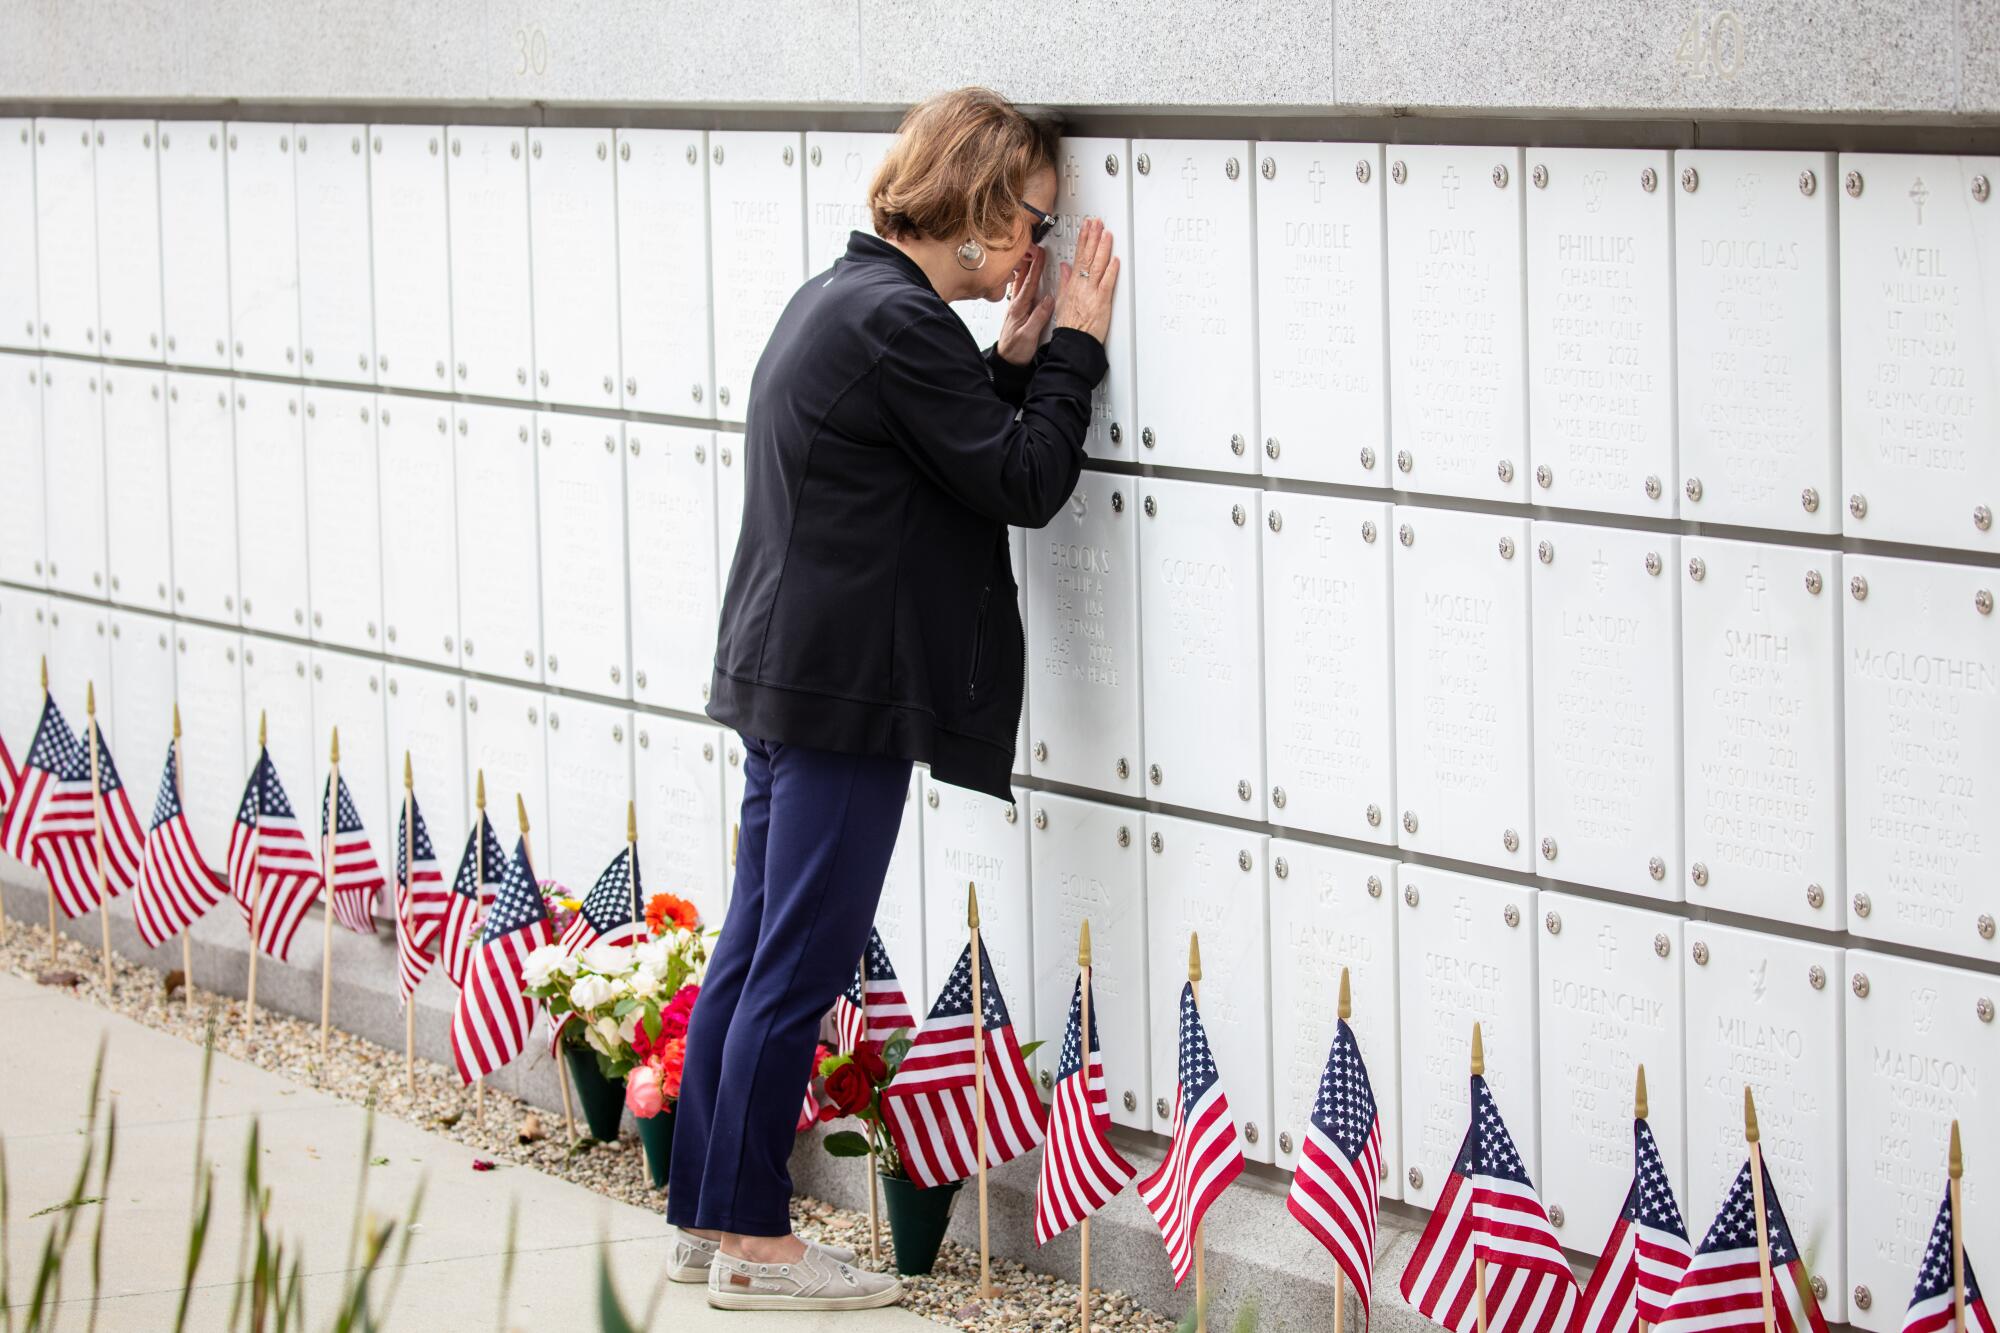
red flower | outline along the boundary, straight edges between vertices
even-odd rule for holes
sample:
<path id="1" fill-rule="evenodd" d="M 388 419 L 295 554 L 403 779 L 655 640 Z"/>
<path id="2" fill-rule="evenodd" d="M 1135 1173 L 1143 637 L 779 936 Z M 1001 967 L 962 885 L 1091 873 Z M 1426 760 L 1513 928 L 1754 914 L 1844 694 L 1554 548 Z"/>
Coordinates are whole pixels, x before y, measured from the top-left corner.
<path id="1" fill-rule="evenodd" d="M 858 1065 L 851 1062 L 839 1066 L 826 1076 L 824 1086 L 826 1097 L 838 1115 L 853 1115 L 869 1107 L 873 1096 L 873 1088 L 865 1073 Z"/>
<path id="2" fill-rule="evenodd" d="M 872 1086 L 879 1087 L 887 1081 L 888 1071 L 877 1042 L 862 1042 L 852 1054 L 853 1063 L 859 1067 Z"/>
<path id="3" fill-rule="evenodd" d="M 655 1059 L 649 1061 L 659 1072 L 660 1091 L 668 1103 L 676 1101 L 680 1095 L 684 1071 L 685 1039 L 680 1036 L 665 1040 L 657 1049 Z"/>
<path id="4" fill-rule="evenodd" d="M 688 1030 L 690 1016 L 700 990 L 699 985 L 691 983 L 682 987 L 661 1011 L 661 1033 L 663 1038 L 684 1037 Z"/>
<path id="5" fill-rule="evenodd" d="M 692 932 L 698 930 L 700 925 L 699 913 L 691 902 L 670 893 L 659 893 L 651 896 L 645 910 L 646 925 L 651 934 L 658 936 L 664 933 L 665 926 L 670 923 L 678 928 Z"/>

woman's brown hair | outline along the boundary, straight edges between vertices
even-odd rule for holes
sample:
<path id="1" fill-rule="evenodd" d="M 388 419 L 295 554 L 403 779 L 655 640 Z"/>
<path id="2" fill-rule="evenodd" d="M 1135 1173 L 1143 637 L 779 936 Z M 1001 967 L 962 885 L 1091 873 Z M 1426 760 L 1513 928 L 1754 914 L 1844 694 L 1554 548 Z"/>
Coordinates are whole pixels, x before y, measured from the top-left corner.
<path id="1" fill-rule="evenodd" d="M 1030 178 L 1040 170 L 1054 170 L 1058 131 L 1052 123 L 1029 116 L 987 88 L 969 87 L 933 96 L 907 112 L 894 143 L 873 178 L 868 196 L 874 228 L 883 238 L 957 240 L 968 235 L 990 248 L 1007 244 L 1025 220 L 1020 200 Z"/>

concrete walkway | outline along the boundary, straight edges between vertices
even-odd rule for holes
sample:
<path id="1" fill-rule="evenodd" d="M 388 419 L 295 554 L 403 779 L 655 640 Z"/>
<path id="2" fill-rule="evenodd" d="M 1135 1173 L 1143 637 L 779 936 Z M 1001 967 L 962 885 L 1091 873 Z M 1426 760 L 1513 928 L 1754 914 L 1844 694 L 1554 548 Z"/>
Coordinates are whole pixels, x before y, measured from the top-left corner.
<path id="1" fill-rule="evenodd" d="M 31 1219 L 28 1215 L 67 1199 L 82 1152 L 88 1082 L 98 1044 L 105 1043 L 105 1094 L 118 1105 L 116 1156 L 107 1202 L 82 1210 L 65 1273 L 63 1327 L 82 1328 L 90 1316 L 90 1237 L 104 1208 L 104 1277 L 95 1326 L 106 1333 L 159 1333 L 172 1327 L 185 1259 L 202 1059 L 200 1048 L 58 992 L 0 974 L 0 1135 L 4 1135 L 10 1213 L 4 1239 L 12 1280 L 8 1301 L 24 1307 L 47 1226 L 60 1215 Z M 472 1171 L 473 1150 L 404 1123 L 377 1117 L 371 1157 L 387 1160 L 367 1170 L 368 1209 L 379 1217 L 402 1218 L 420 1181 L 426 1183 L 422 1210 L 387 1328 L 583 1331 L 596 1328 L 599 1254 L 607 1256 L 622 1303 L 636 1324 L 655 1289 L 670 1246 L 662 1217 L 525 1168 Z M 263 1178 L 272 1195 L 271 1220 L 291 1252 L 302 1254 L 308 1328 L 327 1327 L 336 1313 L 361 1169 L 364 1109 L 235 1060 L 216 1057 L 205 1153 L 216 1166 L 215 1210 L 187 1326 L 193 1329 L 222 1329 L 235 1296 L 245 1148 L 252 1119 L 261 1124 Z M 702 1288 L 666 1283 L 652 1328 L 749 1330 L 782 1326 L 789 1333 L 921 1333 L 933 1325 L 901 1309 L 842 1315 L 723 1313 L 707 1307 Z M 498 1296 L 510 1201 L 520 1207 L 513 1280 L 503 1318 Z M 377 1300 L 398 1274 L 389 1272 L 374 1283 Z"/>

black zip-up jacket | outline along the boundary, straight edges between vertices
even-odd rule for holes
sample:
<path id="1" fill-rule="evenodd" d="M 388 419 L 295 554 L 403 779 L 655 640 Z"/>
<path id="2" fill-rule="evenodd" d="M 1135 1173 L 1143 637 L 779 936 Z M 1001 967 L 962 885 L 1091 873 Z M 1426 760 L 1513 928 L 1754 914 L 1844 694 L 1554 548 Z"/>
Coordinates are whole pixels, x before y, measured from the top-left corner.
<path id="1" fill-rule="evenodd" d="M 1092 391 L 1108 366 L 1101 342 L 1077 330 L 1060 329 L 1028 368 L 985 354 L 913 260 L 885 241 L 856 231 L 843 258 L 800 288 L 779 319 L 754 373 L 746 430 L 744 519 L 724 595 L 708 715 L 747 736 L 823 749 L 928 761 L 938 779 L 1006 799 L 1024 687 L 1025 639 L 1009 557 L 1008 525 L 1041 528 L 1060 510 L 1081 473 Z"/>

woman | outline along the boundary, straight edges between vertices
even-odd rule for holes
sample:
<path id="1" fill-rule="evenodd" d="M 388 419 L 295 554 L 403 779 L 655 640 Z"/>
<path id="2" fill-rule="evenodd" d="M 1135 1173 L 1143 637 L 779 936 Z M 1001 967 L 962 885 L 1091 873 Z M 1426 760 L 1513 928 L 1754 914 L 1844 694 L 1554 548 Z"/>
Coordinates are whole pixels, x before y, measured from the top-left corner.
<path id="1" fill-rule="evenodd" d="M 1068 499 L 1081 469 L 1091 393 L 1107 367 L 1103 348 L 1119 266 L 1102 223 L 1086 221 L 1053 297 L 1039 295 L 1056 191 L 1055 132 L 984 89 L 943 94 L 911 110 L 870 188 L 874 236 L 854 232 L 844 256 L 798 291 L 777 323 L 754 375 L 745 438 L 746 492 L 742 531 L 726 589 L 708 714 L 744 737 L 746 782 L 733 898 L 691 1023 L 669 1186 L 668 1219 L 681 1230 L 671 1272 L 680 1281 L 708 1280 L 710 1304 L 725 1308 L 868 1308 L 900 1299 L 895 1278 L 853 1269 L 851 1253 L 805 1243 L 790 1234 L 788 1156 L 820 1019 L 852 975 L 868 937 L 916 760 L 929 762 L 937 779 L 1007 798 L 1026 659 L 1006 526 L 1043 527 Z M 948 302 L 1010 299 L 999 341 L 983 356 Z"/>

